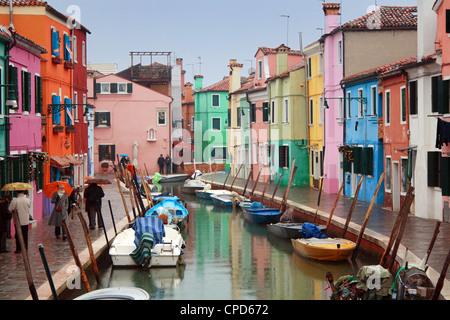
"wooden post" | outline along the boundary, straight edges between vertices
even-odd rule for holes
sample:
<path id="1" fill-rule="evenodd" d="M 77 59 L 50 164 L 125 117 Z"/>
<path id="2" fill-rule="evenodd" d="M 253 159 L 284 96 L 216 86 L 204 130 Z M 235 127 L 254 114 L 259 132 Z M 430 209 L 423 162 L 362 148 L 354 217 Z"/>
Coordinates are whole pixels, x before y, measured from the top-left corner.
<path id="1" fill-rule="evenodd" d="M 19 240 L 22 256 L 24 263 L 25 271 L 28 284 L 30 292 L 32 296 L 33 300 L 39 300 L 36 288 L 34 284 L 32 276 L 30 263 L 29 261 L 28 252 L 23 236 L 20 222 L 17 210 L 15 208 L 12 212 L 13 216 L 13 220 L 15 227 L 15 231 Z M 16 248 L 17 250 L 20 248 Z"/>
<path id="2" fill-rule="evenodd" d="M 283 196 L 282 202 L 280 207 L 280 211 L 284 212 L 285 208 L 286 210 L 286 205 L 288 198 L 289 193 L 293 178 L 296 172 L 297 168 L 296 165 L 293 169 L 291 178 L 285 191 L 284 198 Z M 294 161 L 295 163 L 295 158 Z"/>
<path id="3" fill-rule="evenodd" d="M 317 223 L 316 222 L 317 217 L 319 208 L 320 206 L 321 195 L 323 188 L 323 176 L 320 180 L 319 191 L 318 197 L 316 210 L 314 216 L 313 224 Z"/>
<path id="4" fill-rule="evenodd" d="M 361 186 L 365 176 L 361 176 L 360 180 L 358 184 L 354 198 L 350 209 L 347 218 L 346 223 L 343 230 L 342 237 L 343 238 L 345 238 L 345 234 L 347 230 L 348 226 L 352 216 L 352 214 L 356 205 L 357 200 Z"/>
<path id="5" fill-rule="evenodd" d="M 352 255 L 352 259 L 356 259 L 357 252 L 365 230 L 367 224 L 373 208 L 378 193 L 382 183 L 384 179 L 385 173 L 383 172 L 380 177 L 376 188 L 373 195 L 371 202 L 367 211 L 366 214 L 365 218 L 363 222 L 357 239 L 356 246 L 354 250 Z"/>
<path id="6" fill-rule="evenodd" d="M 75 262 L 78 267 L 80 271 L 81 278 L 82 280 L 85 285 L 87 292 L 90 292 L 91 290 L 88 279 L 86 275 L 80 260 L 76 249 L 73 242 L 70 232 L 66 223 L 65 218 L 62 222 L 63 227 L 64 227 L 68 242 L 74 258 Z"/>
<path id="7" fill-rule="evenodd" d="M 86 240 L 87 245 L 91 261 L 93 269 L 97 282 L 98 283 L 100 283 L 100 279 L 99 272 L 97 264 L 92 246 L 92 244 L 90 236 L 86 222 L 81 212 L 79 210 L 78 215 L 79 219 L 83 229 Z"/>
<path id="8" fill-rule="evenodd" d="M 384 266 L 385 263 L 387 259 L 387 257 L 391 249 L 393 240 L 397 237 L 398 231 L 398 229 L 403 218 L 403 216 L 407 215 L 409 213 L 409 209 L 411 205 L 414 198 L 413 194 L 414 188 L 410 186 L 407 194 L 404 200 L 403 204 L 395 222 L 388 243 L 382 256 L 380 260 L 379 265 Z"/>
<path id="9" fill-rule="evenodd" d="M 274 197 L 281 181 L 283 177 L 284 173 L 281 173 L 279 180 L 276 186 L 271 199 L 269 206 L 270 208 L 272 205 L 272 203 L 274 199 Z"/>
<path id="10" fill-rule="evenodd" d="M 215 166 L 216 164 L 215 169 L 215 171 L 212 179 L 210 183 L 212 187 L 212 185 L 213 183 L 217 172 L 218 166 L 216 162 Z"/>
<path id="11" fill-rule="evenodd" d="M 327 230 L 331 221 L 335 210 L 338 202 L 340 198 L 342 192 L 345 185 L 345 182 L 342 182 L 341 186 L 335 200 L 331 211 L 327 222 L 326 226 Z"/>
<path id="12" fill-rule="evenodd" d="M 426 260 L 425 261 L 425 265 L 427 264 L 429 257 L 434 246 L 434 244 L 439 233 L 441 222 L 442 221 L 437 221 L 434 233 L 431 240 L 429 247 L 426 254 L 427 254 Z"/>
<path id="13" fill-rule="evenodd" d="M 119 191 L 119 192 L 121 196 L 125 211 L 128 221 L 129 224 L 131 221 L 130 215 L 128 209 L 125 198 L 121 189 L 120 182 L 117 171 L 116 174 L 116 180 Z"/>
<path id="14" fill-rule="evenodd" d="M 144 188 L 144 189 L 149 206 L 153 207 L 153 202 L 150 190 L 148 190 L 147 182 L 144 180 L 144 176 L 142 171 L 140 171 L 141 181 L 142 185 Z"/>
<path id="15" fill-rule="evenodd" d="M 207 176 L 208 177 L 210 172 L 208 171 L 207 175 L 205 177 L 204 182 L 205 184 L 207 180 Z"/>
<path id="16" fill-rule="evenodd" d="M 108 203 L 110 211 L 112 221 L 115 232 L 115 235 L 117 235 L 117 230 L 114 217 L 112 208 L 111 203 L 110 199 L 109 201 L 108 199 Z"/>
<path id="17" fill-rule="evenodd" d="M 229 176 L 231 172 L 231 168 L 228 172 L 228 173 L 224 182 L 223 185 L 222 189 L 225 189 L 226 181 L 227 181 Z"/>
<path id="18" fill-rule="evenodd" d="M 264 187 L 261 197 L 261 202 L 262 204 L 264 199 L 265 193 L 267 188 L 270 183 L 270 177 L 267 182 L 264 186 Z"/>
<path id="19" fill-rule="evenodd" d="M 251 167 L 250 172 L 248 176 L 248 178 L 245 185 L 242 196 L 246 197 L 245 196 L 245 194 L 248 184 L 253 172 L 253 167 L 252 169 Z"/>
<path id="20" fill-rule="evenodd" d="M 131 204 L 134 215 L 135 220 L 136 218 L 135 207 L 133 197 L 133 189 L 130 184 L 129 179 L 129 173 L 127 170 L 126 175 L 126 180 L 128 185 L 129 191 L 130 202 Z"/>
<path id="21" fill-rule="evenodd" d="M 244 165 L 245 164 L 242 164 L 239 169 L 235 177 L 234 178 L 230 187 L 230 191 L 232 191 L 233 186 L 237 177 L 239 174 L 241 170 Z"/>
<path id="22" fill-rule="evenodd" d="M 44 267 L 47 277 L 52 293 L 53 297 L 54 300 L 58 300 L 58 295 L 56 290 L 54 284 L 51 274 L 48 264 L 45 254 L 43 245 L 42 244 L 38 244 L 38 248 L 41 256 L 41 259 L 44 265 Z"/>
<path id="23" fill-rule="evenodd" d="M 256 182 L 255 182 L 251 192 L 251 194 L 249 198 L 251 200 L 256 189 L 257 184 L 258 184 L 260 176 L 262 170 L 260 170 L 257 177 Z"/>
<path id="24" fill-rule="evenodd" d="M 433 296 L 432 294 L 431 300 L 438 300 L 440 293 L 443 287 L 446 276 L 450 262 L 450 250 L 449 250 L 442 270 L 434 291 Z"/>

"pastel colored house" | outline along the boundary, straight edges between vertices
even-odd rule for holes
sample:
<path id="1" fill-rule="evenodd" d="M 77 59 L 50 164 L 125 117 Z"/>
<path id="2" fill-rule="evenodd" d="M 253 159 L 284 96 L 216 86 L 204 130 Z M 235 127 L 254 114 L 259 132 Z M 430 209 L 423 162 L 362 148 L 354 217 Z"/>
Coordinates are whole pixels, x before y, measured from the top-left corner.
<path id="1" fill-rule="evenodd" d="M 305 186 L 309 185 L 310 181 L 308 146 L 308 113 L 306 105 L 306 79 L 305 64 L 301 55 L 297 56 L 299 62 L 288 68 L 288 52 L 290 48 L 283 46 L 277 47 L 277 74 L 267 79 L 269 95 L 270 115 L 270 130 L 269 135 L 272 159 L 271 166 L 271 172 L 275 174 L 273 180 L 278 181 L 283 173 L 283 175 L 280 186 L 287 186 L 289 181 L 289 177 L 292 170 L 292 164 L 294 157 L 296 160 L 295 165 L 298 168 L 290 186 Z"/>
<path id="2" fill-rule="evenodd" d="M 228 155 L 227 144 L 228 146 L 226 129 L 228 122 L 228 102 L 227 98 L 229 90 L 229 81 L 228 77 L 207 87 L 203 88 L 203 76 L 195 76 L 195 121 L 194 125 L 195 137 L 195 159 L 196 163 L 217 161 L 224 162 Z"/>
<path id="3" fill-rule="evenodd" d="M 307 82 L 306 88 L 307 92 L 306 96 L 308 112 L 308 120 L 307 118 L 309 140 L 308 144 L 310 163 L 310 186 L 316 188 L 320 188 L 320 180 L 323 176 L 323 157 L 324 153 L 323 149 L 324 145 L 323 142 L 324 122 L 323 118 L 324 114 L 323 105 L 323 53 L 320 47 L 319 41 L 316 41 L 304 48 L 304 52 L 306 63 L 307 72 L 306 76 Z"/>
<path id="4" fill-rule="evenodd" d="M 381 72 L 382 68 L 377 68 L 368 71 L 346 77 L 342 81 L 347 99 L 346 103 L 345 135 L 344 147 L 352 153 L 352 157 L 345 157 L 344 165 L 345 179 L 344 194 L 350 197 L 354 196 L 360 179 L 364 176 L 358 196 L 359 200 L 370 202 L 374 195 L 381 175 L 384 171 L 383 156 L 383 141 L 379 134 L 379 128 L 378 117 L 382 117 L 382 97 L 379 92 L 377 75 Z M 375 203 L 384 203 L 384 184 L 382 184 L 375 198 Z"/>
<path id="5" fill-rule="evenodd" d="M 320 42 L 324 48 L 324 100 L 328 106 L 325 110 L 324 120 L 326 124 L 324 131 L 324 143 L 326 147 L 326 152 L 324 162 L 324 191 L 328 193 L 337 193 L 344 178 L 344 159 L 338 148 L 344 144 L 344 130 L 343 121 L 345 108 L 342 102 L 346 100 L 340 83 L 344 76 L 354 74 L 414 55 L 416 53 L 417 29 L 416 7 L 382 6 L 377 10 L 339 26 L 340 4 L 336 3 L 323 3 L 323 9 L 325 16 L 325 34 L 321 37 Z"/>
<path id="6" fill-rule="evenodd" d="M 114 162 L 118 162 L 117 155 L 124 154 L 129 155 L 131 161 L 139 169 L 144 170 L 146 166 L 150 175 L 160 171 L 156 161 L 161 154 L 166 155 L 171 153 L 171 124 L 169 120 L 170 104 L 172 98 L 148 88 L 127 80 L 116 75 L 107 75 L 88 80 L 89 96 L 89 104 L 95 106 L 94 133 L 94 153 L 95 173 L 102 173 L 101 164 L 106 163 L 110 165 Z"/>

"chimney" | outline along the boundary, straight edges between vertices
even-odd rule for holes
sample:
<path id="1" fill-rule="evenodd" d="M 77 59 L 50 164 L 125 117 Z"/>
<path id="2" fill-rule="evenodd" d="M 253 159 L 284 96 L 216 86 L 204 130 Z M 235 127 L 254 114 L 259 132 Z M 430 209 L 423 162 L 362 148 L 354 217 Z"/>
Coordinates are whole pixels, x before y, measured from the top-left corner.
<path id="1" fill-rule="evenodd" d="M 241 87 L 241 73 L 243 65 L 244 64 L 239 64 L 236 59 L 232 59 L 231 58 L 229 67 L 230 69 L 230 80 L 229 92 L 233 92 L 237 90 Z"/>
<path id="2" fill-rule="evenodd" d="M 277 68 L 277 75 L 279 75 L 284 72 L 287 71 L 288 67 L 288 53 L 291 49 L 283 44 L 276 48 L 277 54 L 276 58 Z"/>
<path id="3" fill-rule="evenodd" d="M 203 87 L 203 76 L 201 75 L 195 75 L 194 78 L 195 83 L 194 90 L 197 91 L 201 90 Z"/>
<path id="4" fill-rule="evenodd" d="M 338 3 L 324 3 L 323 5 L 323 9 L 325 16 L 325 33 L 329 33 L 333 30 L 339 26 L 340 4 Z"/>

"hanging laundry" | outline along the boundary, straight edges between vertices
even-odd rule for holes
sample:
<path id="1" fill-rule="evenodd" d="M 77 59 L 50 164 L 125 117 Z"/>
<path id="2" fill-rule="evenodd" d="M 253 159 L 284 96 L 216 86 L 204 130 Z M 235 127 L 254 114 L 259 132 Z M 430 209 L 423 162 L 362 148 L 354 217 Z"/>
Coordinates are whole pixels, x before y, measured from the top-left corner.
<path id="1" fill-rule="evenodd" d="M 438 119 L 436 137 L 436 148 L 442 149 L 442 145 L 445 144 L 447 147 L 450 141 L 450 122 L 445 121 L 439 118 Z"/>

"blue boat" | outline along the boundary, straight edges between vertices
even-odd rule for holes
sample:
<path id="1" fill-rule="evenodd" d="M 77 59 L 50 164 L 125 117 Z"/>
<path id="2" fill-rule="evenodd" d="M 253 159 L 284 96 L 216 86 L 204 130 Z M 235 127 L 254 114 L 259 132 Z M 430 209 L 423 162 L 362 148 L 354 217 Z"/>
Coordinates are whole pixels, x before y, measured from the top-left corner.
<path id="1" fill-rule="evenodd" d="M 247 220 L 253 223 L 260 224 L 276 223 L 280 220 L 282 213 L 279 209 L 263 207 L 261 203 L 255 201 L 250 207 L 243 210 L 244 216 Z"/>
<path id="2" fill-rule="evenodd" d="M 188 211 L 185 206 L 183 206 L 179 199 L 169 198 L 163 200 L 151 208 L 145 213 L 145 217 L 157 217 L 162 214 L 167 214 L 168 218 L 168 224 L 173 224 L 177 225 L 180 229 L 183 228 L 188 220 L 189 214 L 188 216 Z"/>

